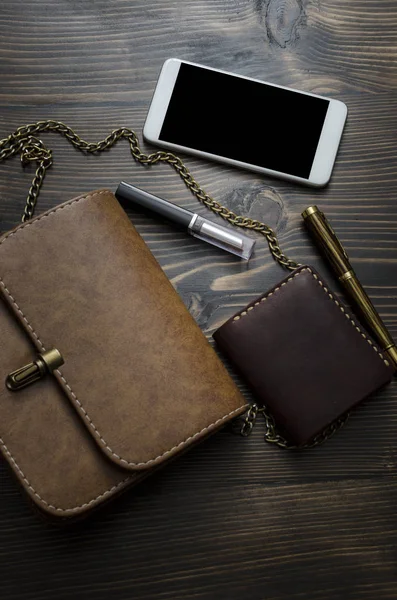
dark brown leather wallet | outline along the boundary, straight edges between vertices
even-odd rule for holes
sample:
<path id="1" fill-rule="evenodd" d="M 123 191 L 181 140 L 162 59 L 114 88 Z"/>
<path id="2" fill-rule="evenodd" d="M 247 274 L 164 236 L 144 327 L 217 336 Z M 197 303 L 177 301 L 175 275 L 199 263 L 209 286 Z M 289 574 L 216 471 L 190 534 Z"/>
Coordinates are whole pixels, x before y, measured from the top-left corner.
<path id="1" fill-rule="evenodd" d="M 392 379 L 393 369 L 384 355 L 342 303 L 333 295 L 328 286 L 312 267 L 302 266 L 267 293 L 258 298 L 236 314 L 214 333 L 214 339 L 251 386 L 258 402 L 267 406 L 281 430 L 289 440 L 300 446 L 305 444 L 366 397 Z"/>
<path id="2" fill-rule="evenodd" d="M 80 197 L 55 208 L 0 237 L 0 448 L 28 496 L 44 513 L 65 519 L 86 514 L 92 509 L 141 479 L 246 410 L 246 402 L 167 278 L 111 192 L 100 190 Z M 61 367 L 56 352 L 60 351 L 64 361 Z"/>

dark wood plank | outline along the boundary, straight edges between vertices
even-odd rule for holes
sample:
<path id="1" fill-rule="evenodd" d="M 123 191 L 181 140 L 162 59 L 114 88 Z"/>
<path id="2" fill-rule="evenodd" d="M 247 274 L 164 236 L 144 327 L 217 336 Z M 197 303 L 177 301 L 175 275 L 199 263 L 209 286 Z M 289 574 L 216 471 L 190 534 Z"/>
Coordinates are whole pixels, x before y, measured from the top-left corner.
<path id="1" fill-rule="evenodd" d="M 67 531 L 47 530 L 32 520 L 27 510 L 19 511 L 1 501 L 8 514 L 8 525 L 2 528 L 2 537 L 7 539 L 8 545 L 1 554 L 2 562 L 9 566 L 2 576 L 2 597 L 53 599 L 55 593 L 62 600 L 74 596 L 81 598 L 155 598 L 174 599 L 195 598 L 266 599 L 281 598 L 352 599 L 395 598 L 394 581 L 388 574 L 395 569 L 396 529 L 390 527 L 395 511 L 395 486 L 388 479 L 369 481 L 342 480 L 327 487 L 322 483 L 276 486 L 254 484 L 243 486 L 217 485 L 213 497 L 196 491 L 194 502 L 185 482 L 174 477 L 179 467 L 175 465 L 151 482 L 143 485 L 132 498 L 125 497 L 117 502 L 117 509 L 97 515 L 90 523 Z M 380 482 L 384 493 L 378 494 Z M 24 542 L 21 548 L 22 524 Z"/>
<path id="2" fill-rule="evenodd" d="M 295 259 L 315 265 L 326 277 L 332 278 L 303 229 L 300 213 L 307 205 L 317 203 L 324 209 L 346 246 L 362 280 L 392 332 L 397 338 L 397 184 L 396 133 L 397 111 L 397 8 L 394 0 L 317 0 L 206 0 L 179 2 L 175 0 L 41 1 L 24 4 L 5 0 L 0 5 L 0 139 L 21 124 L 47 118 L 63 120 L 92 142 L 122 124 L 133 128 L 140 134 L 160 67 L 165 58 L 175 56 L 309 91 L 337 96 L 349 105 L 349 118 L 331 184 L 325 190 L 315 190 L 186 157 L 186 162 L 205 189 L 235 211 L 263 220 L 276 228 L 283 249 Z M 394 383 L 356 410 L 343 430 L 323 447 L 294 454 L 264 444 L 262 423 L 247 440 L 223 431 L 84 523 L 67 530 L 50 529 L 36 518 L 18 491 L 4 464 L 0 464 L 0 559 L 1 597 L 7 600 L 61 598 L 180 599 L 184 598 L 264 600 L 299 599 L 396 599 L 396 484 L 397 391 Z M 136 212 L 128 213 L 207 336 L 233 313 L 285 275 L 270 257 L 265 240 L 259 238 L 254 259 L 247 265 Z M 121 178 L 207 215 L 168 166 L 145 168 L 133 163 L 125 142 L 100 157 L 82 155 L 53 134 L 42 138 L 54 151 L 54 164 L 48 173 L 38 210 L 43 210 L 82 192 L 101 187 L 114 189 Z M 16 159 L 0 166 L 0 230 L 6 230 L 18 223 L 33 173 Z"/>

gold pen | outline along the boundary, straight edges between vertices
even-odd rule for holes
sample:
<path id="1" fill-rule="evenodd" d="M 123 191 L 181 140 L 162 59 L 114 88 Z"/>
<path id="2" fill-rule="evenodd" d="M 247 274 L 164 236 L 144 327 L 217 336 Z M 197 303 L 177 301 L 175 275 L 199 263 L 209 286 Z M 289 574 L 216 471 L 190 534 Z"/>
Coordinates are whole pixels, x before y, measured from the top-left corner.
<path id="1" fill-rule="evenodd" d="M 351 300 L 360 313 L 363 323 L 390 359 L 396 371 L 397 368 L 397 349 L 394 341 L 357 277 L 351 265 L 347 254 L 325 216 L 317 206 L 309 206 L 302 214 L 305 224 L 312 235 L 316 244 L 325 257 L 336 274 Z"/>

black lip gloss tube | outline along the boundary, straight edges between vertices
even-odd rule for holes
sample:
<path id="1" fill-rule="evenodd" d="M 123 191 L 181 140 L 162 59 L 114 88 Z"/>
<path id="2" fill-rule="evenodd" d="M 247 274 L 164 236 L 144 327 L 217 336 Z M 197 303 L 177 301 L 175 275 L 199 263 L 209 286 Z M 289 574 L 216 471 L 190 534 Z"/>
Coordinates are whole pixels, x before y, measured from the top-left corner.
<path id="1" fill-rule="evenodd" d="M 128 205 L 128 203 L 134 203 L 159 215 L 168 219 L 184 229 L 190 234 L 195 237 L 238 256 L 246 260 L 250 258 L 256 241 L 247 236 L 228 228 L 214 223 L 199 215 L 129 184 L 125 182 L 121 182 L 117 188 L 116 195 L 121 204 Z"/>

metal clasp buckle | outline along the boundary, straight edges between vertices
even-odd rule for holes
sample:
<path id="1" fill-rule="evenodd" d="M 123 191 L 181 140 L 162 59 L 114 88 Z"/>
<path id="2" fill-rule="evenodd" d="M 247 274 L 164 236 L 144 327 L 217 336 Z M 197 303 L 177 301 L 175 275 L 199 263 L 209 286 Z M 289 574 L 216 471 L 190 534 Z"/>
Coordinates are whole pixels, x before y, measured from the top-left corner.
<path id="1" fill-rule="evenodd" d="M 6 379 L 6 387 L 12 391 L 17 391 L 43 378 L 47 374 L 52 372 L 64 364 L 64 360 L 60 352 L 56 348 L 39 354 L 36 360 L 9 374 Z"/>

